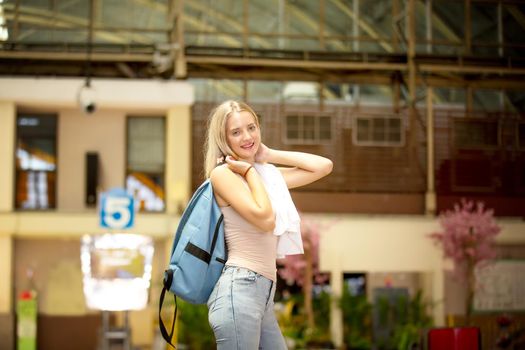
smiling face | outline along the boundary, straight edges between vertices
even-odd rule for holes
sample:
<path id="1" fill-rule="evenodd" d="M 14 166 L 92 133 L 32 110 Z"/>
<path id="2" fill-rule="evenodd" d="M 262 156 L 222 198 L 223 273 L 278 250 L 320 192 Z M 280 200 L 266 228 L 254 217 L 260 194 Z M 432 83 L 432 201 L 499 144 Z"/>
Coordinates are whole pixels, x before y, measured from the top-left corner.
<path id="1" fill-rule="evenodd" d="M 234 110 L 229 116 L 226 123 L 226 136 L 227 142 L 231 149 L 239 159 L 251 162 L 254 162 L 255 156 L 260 144 L 260 130 L 254 116 L 250 112 L 246 111 L 235 112 Z"/>

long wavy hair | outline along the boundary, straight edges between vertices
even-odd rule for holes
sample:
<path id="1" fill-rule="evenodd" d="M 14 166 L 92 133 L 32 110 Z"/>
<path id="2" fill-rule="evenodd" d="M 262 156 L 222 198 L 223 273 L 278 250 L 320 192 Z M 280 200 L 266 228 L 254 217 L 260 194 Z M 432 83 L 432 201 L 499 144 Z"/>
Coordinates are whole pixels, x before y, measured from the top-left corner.
<path id="1" fill-rule="evenodd" d="M 217 159 L 229 155 L 236 156 L 228 144 L 226 134 L 226 123 L 232 112 L 238 112 L 246 111 L 253 115 L 256 125 L 260 129 L 259 121 L 257 116 L 253 109 L 245 103 L 232 100 L 229 100 L 222 103 L 212 110 L 208 119 L 206 140 L 205 141 L 205 155 L 204 166 L 205 178 L 209 178 L 212 171 L 217 165 Z"/>

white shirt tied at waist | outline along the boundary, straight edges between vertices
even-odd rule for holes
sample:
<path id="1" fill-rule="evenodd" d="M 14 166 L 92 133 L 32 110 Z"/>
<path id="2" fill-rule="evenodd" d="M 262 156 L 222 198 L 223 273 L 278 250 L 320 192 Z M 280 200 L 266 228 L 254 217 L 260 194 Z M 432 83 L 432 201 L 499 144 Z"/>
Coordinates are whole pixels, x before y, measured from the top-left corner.
<path id="1" fill-rule="evenodd" d="M 255 163 L 254 167 L 261 177 L 272 205 L 273 210 L 276 216 L 275 221 L 275 228 L 273 234 L 279 237 L 277 247 L 277 258 L 283 258 L 287 255 L 303 254 L 304 252 L 300 228 L 300 218 L 292 199 L 284 178 L 279 170 L 273 164 L 267 164 Z"/>

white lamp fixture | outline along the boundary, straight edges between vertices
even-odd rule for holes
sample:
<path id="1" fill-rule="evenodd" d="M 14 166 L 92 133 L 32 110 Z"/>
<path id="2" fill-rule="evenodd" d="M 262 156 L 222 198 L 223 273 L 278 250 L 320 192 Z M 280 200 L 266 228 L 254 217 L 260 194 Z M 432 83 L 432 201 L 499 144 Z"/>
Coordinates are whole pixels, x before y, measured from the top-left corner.
<path id="1" fill-rule="evenodd" d="M 77 96 L 77 102 L 82 111 L 87 114 L 93 114 L 96 110 L 96 92 L 94 88 L 90 85 L 90 79 L 86 79 L 86 83 L 79 89 Z"/>
<path id="2" fill-rule="evenodd" d="M 86 235 L 82 238 L 81 249 L 81 262 L 83 277 L 83 285 L 87 306 L 92 309 L 110 311 L 139 310 L 146 307 L 148 299 L 148 292 L 150 285 L 154 247 L 151 237 L 134 234 L 120 233 L 108 234 L 94 236 Z"/>

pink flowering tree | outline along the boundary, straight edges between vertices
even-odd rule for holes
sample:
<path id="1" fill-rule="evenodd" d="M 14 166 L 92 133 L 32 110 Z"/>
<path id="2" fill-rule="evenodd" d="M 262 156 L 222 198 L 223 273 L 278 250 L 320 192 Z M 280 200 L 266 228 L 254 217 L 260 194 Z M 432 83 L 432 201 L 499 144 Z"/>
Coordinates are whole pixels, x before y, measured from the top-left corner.
<path id="1" fill-rule="evenodd" d="M 501 230 L 494 219 L 493 210 L 485 209 L 482 202 L 476 203 L 462 199 L 460 205 L 454 205 L 454 210 L 450 210 L 441 214 L 439 218 L 443 231 L 430 234 L 430 238 L 434 241 L 434 243 L 442 248 L 445 257 L 452 259 L 456 275 L 466 281 L 466 324 L 470 324 L 470 319 L 472 312 L 472 305 L 476 288 L 475 271 L 475 267 L 482 267 L 496 256 L 495 245 L 495 237 Z"/>
<path id="2" fill-rule="evenodd" d="M 312 329 L 315 327 L 315 323 L 312 302 L 312 292 L 313 282 L 320 283 L 325 282 L 328 278 L 327 274 L 322 274 L 319 270 L 319 248 L 320 232 L 321 228 L 319 224 L 315 222 L 301 217 L 301 231 L 304 249 L 304 255 L 290 255 L 283 259 L 279 260 L 283 267 L 278 270 L 280 276 L 289 284 L 295 283 L 301 287 L 304 295 L 304 307 L 309 328 Z"/>

